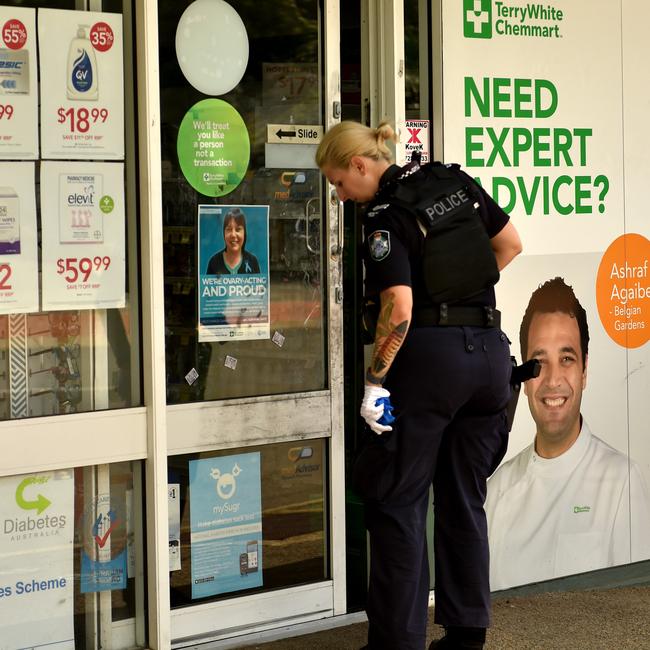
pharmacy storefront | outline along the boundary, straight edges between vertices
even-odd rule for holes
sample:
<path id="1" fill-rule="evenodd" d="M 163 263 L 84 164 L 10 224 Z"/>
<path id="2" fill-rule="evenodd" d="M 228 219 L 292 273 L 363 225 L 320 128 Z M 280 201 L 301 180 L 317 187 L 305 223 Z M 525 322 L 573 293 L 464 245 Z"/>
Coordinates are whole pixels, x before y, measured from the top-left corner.
<path id="1" fill-rule="evenodd" d="M 214 643 L 348 613 L 364 605 L 349 594 L 365 591 L 366 542 L 357 501 L 346 489 L 346 468 L 356 436 L 356 395 L 364 355 L 356 331 L 359 235 L 354 213 L 341 205 L 313 162 L 322 133 L 344 117 L 375 123 L 388 116 L 403 133 L 396 159 L 407 162 L 414 153 L 462 163 L 509 211 L 524 240 L 525 253 L 498 286 L 507 331 L 515 341 L 531 291 L 554 276 L 563 276 L 585 308 L 591 336 L 582 412 L 594 438 L 611 447 L 611 479 L 618 490 L 612 522 L 601 516 L 595 493 L 572 495 L 560 529 L 544 532 L 554 558 L 523 558 L 494 579 L 499 588 L 648 559 L 644 491 L 650 472 L 648 421 L 648 228 L 643 192 L 650 161 L 643 145 L 650 84 L 644 78 L 644 25 L 650 12 L 639 0 L 529 4 L 483 0 L 404 1 L 343 3 L 338 0 L 58 0 L 5 2 L 0 8 L 0 436 L 0 650 L 167 648 Z M 530 445 L 537 422 L 522 393 L 507 460 L 514 459 Z M 525 493 L 516 501 L 495 488 L 490 498 L 495 531 L 504 530 L 516 503 L 530 511 Z M 494 536 L 494 557 L 514 557 L 513 538 Z M 603 531 L 591 523 L 607 521 L 617 546 L 604 552 Z M 522 569 L 534 565 L 547 573 L 530 576 Z"/>
<path id="2" fill-rule="evenodd" d="M 342 318 L 340 205 L 330 202 L 312 157 L 323 131 L 338 118 L 338 3 L 201 0 L 182 2 L 8 2 L 0 8 L 0 411 L 5 440 L 0 470 L 0 648 L 170 648 L 345 612 L 342 386 Z"/>

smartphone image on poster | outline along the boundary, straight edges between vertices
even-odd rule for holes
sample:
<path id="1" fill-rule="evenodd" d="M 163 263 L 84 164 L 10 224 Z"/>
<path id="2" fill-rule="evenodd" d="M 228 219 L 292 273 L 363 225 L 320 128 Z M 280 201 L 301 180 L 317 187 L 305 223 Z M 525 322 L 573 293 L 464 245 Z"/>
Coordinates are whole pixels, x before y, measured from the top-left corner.
<path id="1" fill-rule="evenodd" d="M 258 571 L 258 544 L 257 540 L 247 542 L 247 558 L 248 568 L 247 572 L 249 573 Z"/>
<path id="2" fill-rule="evenodd" d="M 103 179 L 102 174 L 59 174 L 59 240 L 61 244 L 87 243 L 103 243 L 104 239 L 103 224 L 103 214 L 99 207 L 99 201 L 102 195 Z"/>
<path id="3" fill-rule="evenodd" d="M 258 544 L 257 540 L 247 542 L 246 552 L 240 554 L 240 575 L 246 575 L 250 573 L 257 572 L 259 568 L 258 553 Z"/>

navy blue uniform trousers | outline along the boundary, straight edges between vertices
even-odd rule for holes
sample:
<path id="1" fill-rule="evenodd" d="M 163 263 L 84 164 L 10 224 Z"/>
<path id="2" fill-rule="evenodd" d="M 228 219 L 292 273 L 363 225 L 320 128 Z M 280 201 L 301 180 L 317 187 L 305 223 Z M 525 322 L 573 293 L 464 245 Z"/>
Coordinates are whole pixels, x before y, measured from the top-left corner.
<path id="1" fill-rule="evenodd" d="M 412 328 L 390 369 L 385 386 L 390 391 L 396 417 L 391 436 L 395 445 L 396 478 L 390 490 L 379 500 L 365 502 L 366 525 L 370 536 L 370 573 L 367 611 L 369 622 L 369 649 L 421 650 L 425 647 L 429 588 L 429 565 L 426 538 L 426 520 L 430 485 L 434 492 L 435 622 L 447 626 L 488 627 L 490 616 L 489 557 L 486 516 L 483 507 L 486 495 L 486 481 L 506 453 L 508 434 L 505 409 L 510 397 L 511 362 L 508 338 L 498 328 L 452 327 Z"/>

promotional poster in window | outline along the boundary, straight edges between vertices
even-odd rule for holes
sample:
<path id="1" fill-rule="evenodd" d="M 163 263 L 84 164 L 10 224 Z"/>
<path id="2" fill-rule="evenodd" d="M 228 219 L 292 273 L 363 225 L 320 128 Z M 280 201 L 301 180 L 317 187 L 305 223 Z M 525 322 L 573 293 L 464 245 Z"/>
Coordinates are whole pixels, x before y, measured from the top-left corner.
<path id="1" fill-rule="evenodd" d="M 198 227 L 199 341 L 204 342 L 262 339 L 270 339 L 269 294 L 269 207 L 258 205 L 198 205 Z"/>

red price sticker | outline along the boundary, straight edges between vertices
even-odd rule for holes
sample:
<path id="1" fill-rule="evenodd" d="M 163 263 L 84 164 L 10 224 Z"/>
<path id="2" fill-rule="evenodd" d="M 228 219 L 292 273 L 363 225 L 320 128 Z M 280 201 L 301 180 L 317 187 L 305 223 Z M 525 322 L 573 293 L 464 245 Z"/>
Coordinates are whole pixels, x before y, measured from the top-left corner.
<path id="1" fill-rule="evenodd" d="M 27 30 L 23 23 L 17 19 L 11 19 L 5 23 L 2 29 L 2 38 L 5 44 L 9 49 L 16 50 L 21 49 L 25 45 L 27 38 Z"/>
<path id="2" fill-rule="evenodd" d="M 93 258 L 59 258 L 57 261 L 57 274 L 61 275 L 65 273 L 64 279 L 69 283 L 74 283 L 78 281 L 87 282 L 90 276 L 93 271 L 99 272 L 108 269 L 111 263 L 111 256 L 96 256 Z"/>
<path id="3" fill-rule="evenodd" d="M 98 22 L 93 25 L 90 32 L 90 39 L 91 43 L 96 50 L 102 52 L 108 51 L 112 46 L 114 42 L 114 34 L 110 25 L 105 22 Z"/>
<path id="4" fill-rule="evenodd" d="M 95 108 L 89 109 L 84 107 L 74 108 L 73 107 L 66 109 L 60 106 L 57 110 L 57 120 L 59 124 L 68 123 L 71 133 L 77 132 L 86 133 L 94 123 L 105 123 L 109 115 L 108 109 L 104 108 Z"/>

